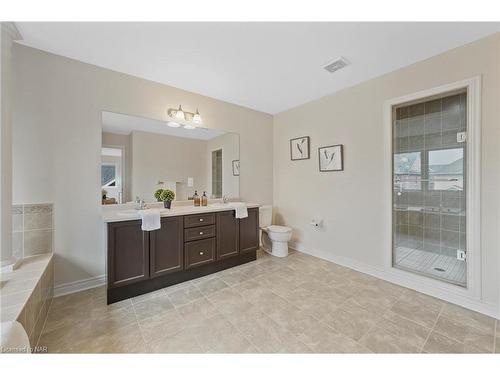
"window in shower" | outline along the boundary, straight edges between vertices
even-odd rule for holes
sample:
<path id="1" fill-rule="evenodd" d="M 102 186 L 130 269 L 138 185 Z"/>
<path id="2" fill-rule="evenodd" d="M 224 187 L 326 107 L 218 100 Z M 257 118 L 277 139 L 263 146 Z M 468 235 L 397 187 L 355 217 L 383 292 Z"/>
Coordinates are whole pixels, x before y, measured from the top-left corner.
<path id="1" fill-rule="evenodd" d="M 466 276 L 466 261 L 459 259 L 466 252 L 466 210 L 465 191 L 467 174 L 465 165 L 466 145 L 466 103 L 467 97 L 464 91 L 440 97 L 393 107 L 392 135 L 393 145 L 393 266 L 402 269 L 432 277 L 465 287 L 467 283 Z"/>

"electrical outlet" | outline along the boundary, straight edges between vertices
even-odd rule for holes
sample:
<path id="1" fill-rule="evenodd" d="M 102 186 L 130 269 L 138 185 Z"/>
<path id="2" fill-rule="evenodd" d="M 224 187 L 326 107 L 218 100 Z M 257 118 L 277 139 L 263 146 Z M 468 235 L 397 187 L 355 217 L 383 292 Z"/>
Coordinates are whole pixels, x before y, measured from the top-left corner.
<path id="1" fill-rule="evenodd" d="M 466 251 L 462 250 L 457 250 L 457 259 L 462 261 L 466 261 Z"/>

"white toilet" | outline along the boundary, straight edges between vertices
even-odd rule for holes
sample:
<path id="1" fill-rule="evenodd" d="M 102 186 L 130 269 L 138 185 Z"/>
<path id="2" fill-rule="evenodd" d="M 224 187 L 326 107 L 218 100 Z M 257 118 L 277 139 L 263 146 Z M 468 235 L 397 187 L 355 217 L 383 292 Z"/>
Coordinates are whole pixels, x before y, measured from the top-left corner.
<path id="1" fill-rule="evenodd" d="M 259 209 L 259 223 L 261 231 L 261 243 L 264 250 L 273 256 L 282 257 L 286 257 L 288 254 L 288 242 L 291 238 L 292 234 L 291 228 L 283 226 L 272 225 L 272 206 L 261 206 Z"/>

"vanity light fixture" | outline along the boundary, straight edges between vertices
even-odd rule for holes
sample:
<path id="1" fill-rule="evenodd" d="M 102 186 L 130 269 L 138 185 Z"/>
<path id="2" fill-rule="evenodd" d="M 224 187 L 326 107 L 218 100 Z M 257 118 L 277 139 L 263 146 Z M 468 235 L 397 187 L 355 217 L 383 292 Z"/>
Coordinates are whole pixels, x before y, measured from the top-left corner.
<path id="1" fill-rule="evenodd" d="M 168 115 L 174 122 L 167 122 L 168 126 L 177 127 L 181 125 L 188 129 L 195 129 L 198 125 L 202 125 L 203 121 L 198 109 L 197 108 L 195 113 L 189 112 L 183 110 L 180 104 L 178 109 L 171 108 L 167 110 Z M 170 125 L 175 124 L 177 125 Z"/>

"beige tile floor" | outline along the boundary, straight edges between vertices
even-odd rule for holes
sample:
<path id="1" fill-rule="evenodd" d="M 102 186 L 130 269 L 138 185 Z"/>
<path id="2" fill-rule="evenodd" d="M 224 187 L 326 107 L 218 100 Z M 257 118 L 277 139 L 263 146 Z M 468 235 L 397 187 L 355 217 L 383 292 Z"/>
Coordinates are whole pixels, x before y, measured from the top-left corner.
<path id="1" fill-rule="evenodd" d="M 500 325 L 495 319 L 395 285 L 314 257 L 295 252 L 283 259 L 260 254 L 257 261 L 111 305 L 105 305 L 105 288 L 98 288 L 61 297 L 54 298 L 39 344 L 47 347 L 49 352 L 112 353 L 144 352 L 157 353 L 374 353 L 487 353 L 500 352 Z"/>

